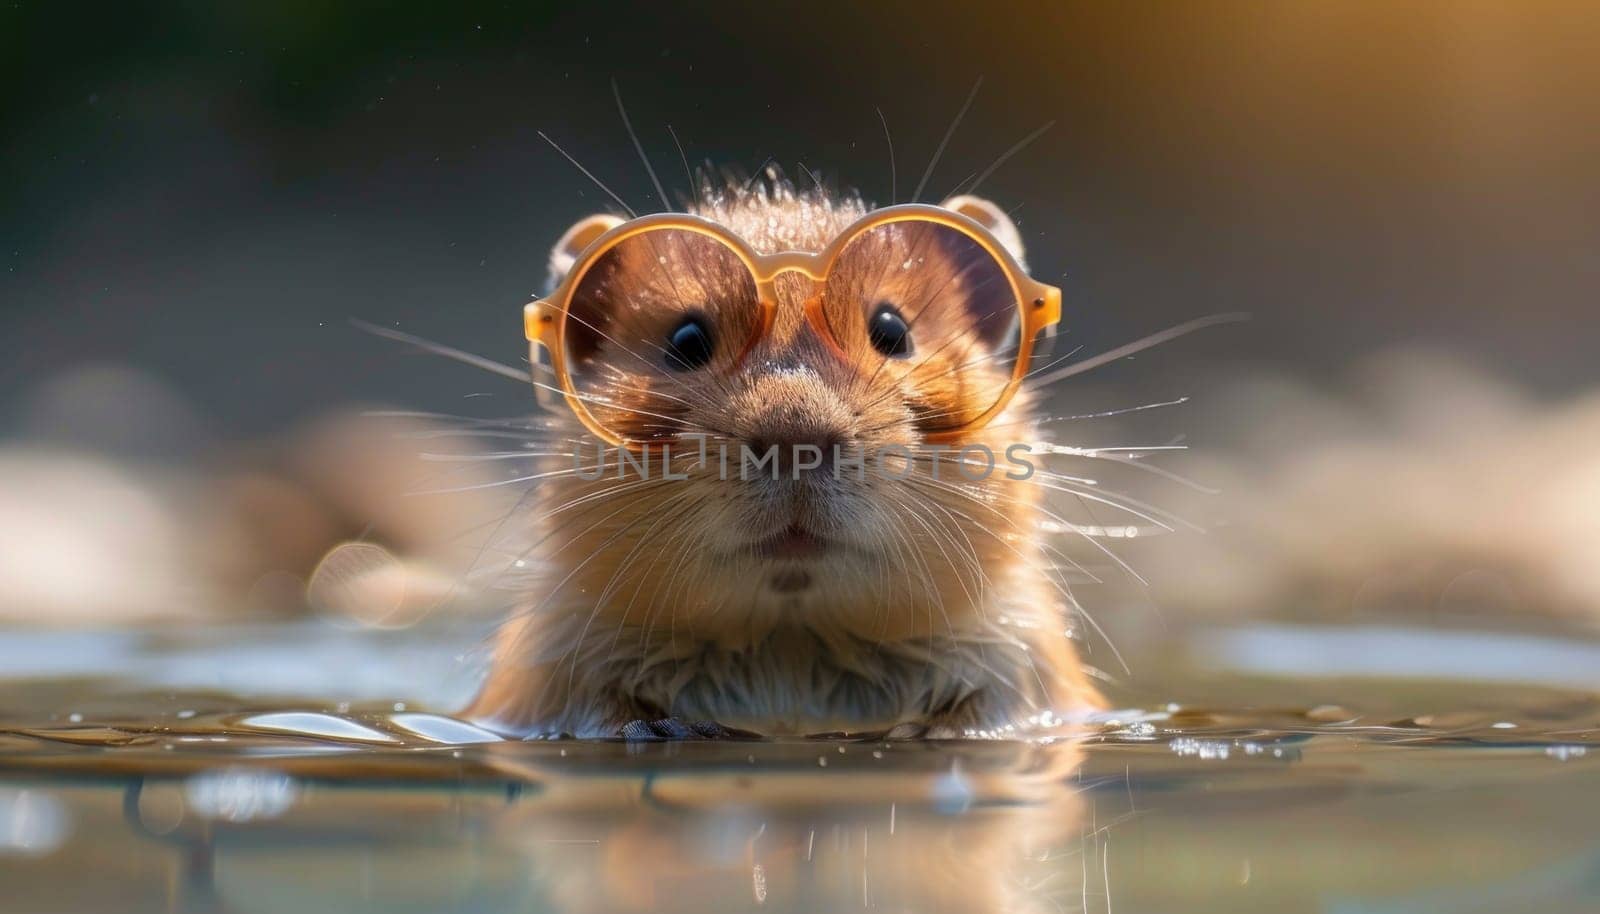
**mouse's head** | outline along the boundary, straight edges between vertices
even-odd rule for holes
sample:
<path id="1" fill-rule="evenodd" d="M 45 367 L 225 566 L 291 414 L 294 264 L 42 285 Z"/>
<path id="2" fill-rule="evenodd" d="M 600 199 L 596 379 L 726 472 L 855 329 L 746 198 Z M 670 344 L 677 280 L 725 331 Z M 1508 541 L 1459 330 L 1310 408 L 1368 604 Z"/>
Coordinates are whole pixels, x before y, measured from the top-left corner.
<path id="1" fill-rule="evenodd" d="M 1025 441 L 1019 385 L 1037 333 L 1059 312 L 1059 294 L 1022 274 L 1020 237 L 1011 220 L 994 204 L 968 195 L 935 207 L 902 207 L 868 213 L 859 201 L 779 190 L 715 196 L 689 219 L 590 217 L 566 232 L 552 255 L 552 272 L 562 281 L 556 298 L 529 306 L 529 335 L 555 355 L 555 373 L 539 381 L 546 394 L 562 393 L 592 437 L 554 483 L 570 506 L 554 515 L 549 553 L 597 603 L 596 615 L 644 626 L 660 610 L 704 637 L 763 630 L 787 620 L 873 638 L 890 632 L 938 634 L 953 616 L 980 611 L 978 595 L 1026 559 L 1031 465 L 1011 445 Z"/>

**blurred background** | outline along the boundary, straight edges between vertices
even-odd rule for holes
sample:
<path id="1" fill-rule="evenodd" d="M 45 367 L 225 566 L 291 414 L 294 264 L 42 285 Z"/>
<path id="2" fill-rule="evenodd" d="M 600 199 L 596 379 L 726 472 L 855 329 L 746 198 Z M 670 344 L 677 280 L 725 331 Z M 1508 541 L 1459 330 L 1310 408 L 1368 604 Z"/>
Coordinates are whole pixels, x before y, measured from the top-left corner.
<path id="1" fill-rule="evenodd" d="M 379 615 L 450 594 L 476 519 L 506 508 L 497 496 L 407 497 L 436 468 L 417 455 L 446 448 L 425 420 L 363 416 L 374 408 L 517 417 L 531 400 L 524 386 L 357 331 L 355 317 L 515 365 L 525 357 L 519 308 L 543 284 L 547 248 L 569 223 L 610 203 L 537 135 L 543 130 L 641 212 L 660 208 L 611 98 L 617 81 L 643 144 L 671 189 L 687 189 L 669 125 L 691 163 L 809 170 L 878 202 L 906 201 L 975 81 L 983 85 L 927 184 L 933 201 L 1048 121 L 1052 129 L 996 171 L 982 189 L 1020 222 L 1035 274 L 1066 289 L 1066 342 L 1090 355 L 1207 313 L 1249 311 L 1252 321 L 1212 328 L 1056 386 L 1050 409 L 1071 415 L 1189 397 L 1184 405 L 1060 427 L 1059 441 L 1090 446 L 1185 444 L 1193 450 L 1152 458 L 1221 494 L 1136 476 L 1129 489 L 1209 530 L 1124 544 L 1149 585 L 1084 593 L 1085 605 L 1129 637 L 1188 619 L 1469 620 L 1512 628 L 1600 619 L 1600 105 L 1600 19 L 1589 2 L 967 3 L 597 5 L 277 2 L 68 4 L 19 0 L 0 16 L 0 617 L 33 625 L 297 612 L 317 564 L 334 544 L 363 537 L 390 551 L 345 558 L 356 570 L 386 567 L 396 553 L 424 568 Z"/>

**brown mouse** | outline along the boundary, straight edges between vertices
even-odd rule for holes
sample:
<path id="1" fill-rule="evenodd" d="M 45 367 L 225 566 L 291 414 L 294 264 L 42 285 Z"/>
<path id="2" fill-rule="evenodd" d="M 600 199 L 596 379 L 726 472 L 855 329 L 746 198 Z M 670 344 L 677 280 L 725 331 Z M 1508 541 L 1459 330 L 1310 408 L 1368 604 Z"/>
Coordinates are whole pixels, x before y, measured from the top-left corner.
<path id="1" fill-rule="evenodd" d="M 466 714 L 500 730 L 530 736 L 671 738 L 748 731 L 766 735 L 881 732 L 935 736 L 991 734 L 1101 706 L 1069 635 L 1069 596 L 1053 581 L 1035 523 L 1042 492 L 1004 462 L 1008 446 L 1029 439 L 1030 394 L 1025 383 L 984 426 L 952 436 L 956 418 L 980 414 L 1004 382 L 981 367 L 1007 343 L 972 313 L 1010 313 L 1018 307 L 960 261 L 963 252 L 900 233 L 854 244 L 821 280 L 798 270 L 777 275 L 770 326 L 750 335 L 748 313 L 728 305 L 750 281 L 744 263 L 691 236 L 656 247 L 617 245 L 589 264 L 583 252 L 623 220 L 595 215 L 576 224 L 556 245 L 550 262 L 555 281 L 582 261 L 588 266 L 568 305 L 566 353 L 578 401 L 595 415 L 672 446 L 674 478 L 640 478 L 612 465 L 559 401 L 547 459 L 530 508 L 527 596 L 497 637 L 491 671 Z M 758 254 L 822 250 L 870 211 L 858 196 L 798 191 L 778 180 L 757 186 L 734 184 L 703 194 L 691 213 L 736 235 Z M 969 195 L 942 205 L 985 232 L 1021 264 L 1019 231 L 998 206 Z M 774 474 L 731 472 L 729 464 L 777 445 L 783 454 L 804 445 L 825 455 L 818 467 L 779 460 Z M 904 453 L 899 475 L 855 471 L 837 447 L 859 454 Z M 1001 457 L 1002 466 L 978 480 L 959 471 L 968 447 Z M 815 308 L 847 316 L 820 330 Z M 546 395 L 558 388 L 547 373 L 534 379 Z"/>

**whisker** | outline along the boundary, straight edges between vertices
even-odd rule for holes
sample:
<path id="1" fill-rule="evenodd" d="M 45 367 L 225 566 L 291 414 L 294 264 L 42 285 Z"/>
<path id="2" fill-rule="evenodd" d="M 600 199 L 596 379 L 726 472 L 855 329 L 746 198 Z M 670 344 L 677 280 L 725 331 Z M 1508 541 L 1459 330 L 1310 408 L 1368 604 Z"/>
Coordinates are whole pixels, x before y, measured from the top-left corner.
<path id="1" fill-rule="evenodd" d="M 761 176 L 766 168 L 773 162 L 774 156 L 768 155 L 749 177 L 743 186 L 741 192 L 748 193 Z"/>
<path id="2" fill-rule="evenodd" d="M 1129 452 L 1144 453 L 1162 451 L 1182 451 L 1190 449 L 1187 445 L 1131 446 L 1082 447 L 1062 445 L 1048 445 L 1049 452 L 1068 456 L 1096 457 L 1106 453 Z"/>
<path id="3" fill-rule="evenodd" d="M 561 388 L 535 381 L 531 382 L 537 387 L 570 397 L 590 402 L 600 403 L 610 408 L 676 423 L 684 427 L 695 428 L 694 424 L 678 417 L 671 416 L 623 406 L 604 398 L 596 397 L 574 392 L 568 392 Z"/>
<path id="4" fill-rule="evenodd" d="M 611 86 L 618 110 L 626 130 L 657 192 L 659 201 L 663 211 L 667 210 L 670 206 L 666 193 L 654 169 L 630 120 L 624 105 L 618 82 L 615 78 L 611 78 Z"/>
<path id="5" fill-rule="evenodd" d="M 532 375 L 496 361 L 401 331 L 376 325 L 354 317 L 348 320 L 355 327 L 371 334 L 411 345 L 428 352 L 479 368 L 483 370 L 510 378 L 519 382 L 526 382 Z"/>
<path id="6" fill-rule="evenodd" d="M 487 418 L 420 410 L 376 409 L 363 411 L 361 415 L 368 417 L 391 418 L 414 418 L 442 422 L 451 422 L 478 428 L 495 428 L 511 430 L 519 429 L 531 432 L 538 428 L 547 427 L 548 420 L 533 421 L 523 418 Z"/>
<path id="7" fill-rule="evenodd" d="M 558 457 L 575 457 L 580 455 L 574 452 L 550 451 L 503 451 L 468 455 L 428 452 L 418 454 L 419 459 L 430 462 L 488 462 L 504 460 Z"/>
<path id="8" fill-rule="evenodd" d="M 954 495 L 965 498 L 989 511 L 1012 527 L 1024 533 L 1034 532 L 1024 530 L 1014 521 L 992 505 L 970 492 L 948 482 L 927 477 L 914 477 L 906 481 L 922 485 L 928 485 Z M 1077 532 L 1076 525 L 1062 519 L 1047 509 L 1028 500 L 995 492 L 987 492 L 991 496 L 1003 501 L 1022 506 L 1030 511 L 1038 511 L 1050 517 L 1061 526 L 1063 531 Z M 1047 542 L 1040 540 L 1039 545 L 1097 584 L 1106 583 L 1077 561 Z M 986 528 L 981 528 L 1020 557 L 1021 553 L 1006 540 Z M 1075 606 L 1077 602 L 1069 592 L 1065 594 Z"/>
<path id="9" fill-rule="evenodd" d="M 1186 396 L 1171 400 L 1088 413 L 1037 418 L 1024 418 L 1001 423 L 989 423 L 986 428 L 1006 427 L 1023 424 L 1034 425 L 1042 425 L 1060 422 L 1112 417 L 1160 408 L 1182 405 L 1190 401 L 1190 397 Z"/>
<path id="10" fill-rule="evenodd" d="M 1101 626 L 1072 593 L 1069 585 L 1046 569 L 1035 569 L 1044 571 L 1046 579 L 1061 593 L 1075 613 L 1083 618 L 1105 643 L 1124 670 L 1131 675 L 1131 669 L 1119 650 Z M 1087 541 L 1111 558 L 1136 580 L 1145 583 L 1144 579 L 1110 550 L 1096 540 L 1086 537 Z M 1040 544 L 1097 583 L 1102 583 L 1099 578 L 1091 573 L 1080 564 L 1047 543 Z M 1036 567 L 1013 545 L 980 524 L 979 529 L 989 532 L 994 539 L 1031 567 Z M 970 499 L 992 511 L 996 510 L 970 494 L 947 486 L 946 490 Z M 1041 506 L 1032 507 L 1052 517 L 1057 516 Z M 936 482 L 923 477 L 914 481 L 925 484 Z M 1058 522 L 1068 525 L 1070 530 L 1074 526 L 1057 518 Z M 1026 504 L 1018 499 L 1012 498 L 1008 500 Z"/>
<path id="11" fill-rule="evenodd" d="M 586 472 L 596 469 L 604 470 L 605 464 L 599 464 L 538 473 L 485 483 L 481 483 L 464 486 L 411 491 L 404 494 L 412 496 L 447 494 L 484 490 L 569 475 L 575 475 L 580 472 Z"/>
<path id="12" fill-rule="evenodd" d="M 1211 315 L 1182 323 L 1090 358 L 1050 372 L 1035 382 L 1038 386 L 1048 384 L 1086 372 L 1204 328 L 1221 324 L 1242 322 L 1251 319 L 1247 312 L 1230 312 Z"/>
<path id="13" fill-rule="evenodd" d="M 1128 496 L 1103 490 L 1089 491 L 1070 485 L 1059 485 L 1031 479 L 1027 482 L 1051 490 L 1066 493 L 1123 511 L 1149 523 L 1157 525 L 1170 532 L 1174 530 L 1172 524 L 1179 524 L 1196 532 L 1204 532 L 1203 528 Z M 1163 522 L 1163 518 L 1170 520 L 1171 524 Z"/>
<path id="14" fill-rule="evenodd" d="M 1185 476 L 1146 462 L 1123 456 L 1107 454 L 1094 454 L 1090 455 L 1075 455 L 1110 462 L 1163 478 L 1197 492 L 1208 495 L 1220 495 L 1223 490 L 1202 484 Z M 1046 454 L 1050 455 L 1049 445 L 1044 445 Z"/>
<path id="15" fill-rule="evenodd" d="M 814 173 L 802 162 L 797 162 L 798 166 L 801 170 L 812 182 L 816 190 L 821 191 L 823 189 L 820 181 Z"/>
<path id="16" fill-rule="evenodd" d="M 673 141 L 679 155 L 685 173 L 690 195 L 699 203 L 698 192 L 692 169 L 690 167 L 683 147 L 672 125 L 668 124 L 666 128 Z"/>
<path id="17" fill-rule="evenodd" d="M 537 135 L 552 147 L 613 200 L 632 218 L 637 218 L 638 214 L 620 197 L 573 157 L 542 131 L 537 131 Z"/>
<path id="18" fill-rule="evenodd" d="M 885 117 L 879 106 L 875 110 L 882 125 L 886 143 L 888 148 L 891 179 L 891 186 L 890 205 L 897 203 L 897 173 L 895 155 L 890 130 Z"/>
<path id="19" fill-rule="evenodd" d="M 927 167 L 912 196 L 912 202 L 919 202 L 925 188 L 945 150 L 948 143 L 966 114 L 983 83 L 983 79 L 980 75 L 970 91 L 965 101 L 944 135 Z"/>
<path id="20" fill-rule="evenodd" d="M 1056 122 L 1052 120 L 1037 128 L 1000 155 L 989 167 L 977 174 L 975 179 L 965 188 L 958 184 L 946 197 L 952 197 L 960 193 L 974 194 L 983 182 L 1010 159 L 1025 149 L 1052 128 Z"/>

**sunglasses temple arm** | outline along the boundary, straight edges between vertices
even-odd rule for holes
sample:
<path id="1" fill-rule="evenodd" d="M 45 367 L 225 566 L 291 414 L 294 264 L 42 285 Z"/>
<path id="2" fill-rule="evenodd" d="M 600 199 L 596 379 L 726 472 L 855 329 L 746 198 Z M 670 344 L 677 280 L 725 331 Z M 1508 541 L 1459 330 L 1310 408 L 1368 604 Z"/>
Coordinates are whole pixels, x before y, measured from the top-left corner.
<path id="1" fill-rule="evenodd" d="M 545 410 L 552 410 L 565 407 L 565 398 L 558 390 L 560 382 L 548 349 L 540 342 L 532 342 L 530 346 L 529 358 L 536 403 Z"/>
<path id="2" fill-rule="evenodd" d="M 563 405 L 565 398 L 559 391 L 561 382 L 549 344 L 551 335 L 548 331 L 555 316 L 548 300 L 537 299 L 524 306 L 524 324 L 525 336 L 529 343 L 529 365 L 537 405 L 546 410 L 558 409 Z"/>

